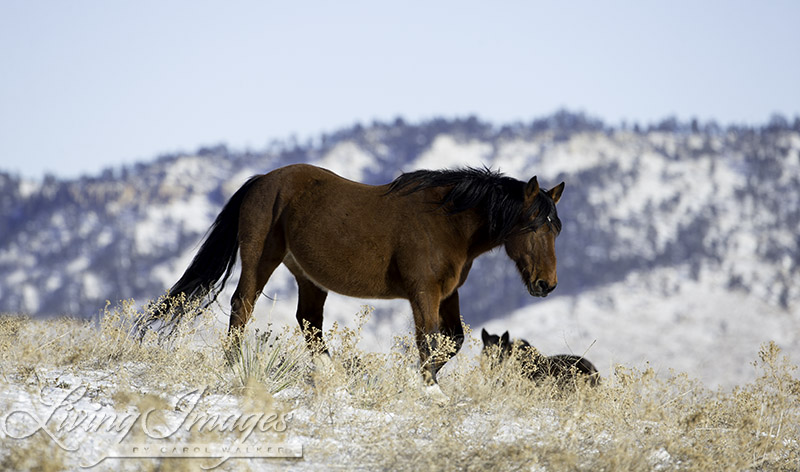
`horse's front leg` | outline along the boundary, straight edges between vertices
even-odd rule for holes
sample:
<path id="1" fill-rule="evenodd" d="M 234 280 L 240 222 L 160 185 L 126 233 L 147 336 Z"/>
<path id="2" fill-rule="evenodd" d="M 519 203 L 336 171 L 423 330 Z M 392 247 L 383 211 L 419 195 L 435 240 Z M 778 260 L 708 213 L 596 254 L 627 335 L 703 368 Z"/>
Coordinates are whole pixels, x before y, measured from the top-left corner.
<path id="1" fill-rule="evenodd" d="M 434 381 L 439 370 L 451 359 L 456 355 L 462 346 L 464 341 L 464 332 L 460 314 L 458 291 L 457 291 L 441 301 L 439 309 L 439 332 L 443 336 L 452 344 L 442 347 L 438 356 L 432 361 L 432 372 Z"/>
<path id="2" fill-rule="evenodd" d="M 414 298 L 410 300 L 415 324 L 416 343 L 418 348 L 420 360 L 421 371 L 425 384 L 431 386 L 436 384 L 436 374 L 438 370 L 435 360 L 432 356 L 434 350 L 432 344 L 432 335 L 438 330 L 440 322 L 439 312 L 440 298 L 438 290 L 432 289 L 431 290 L 418 292 Z"/>
<path id="3" fill-rule="evenodd" d="M 441 301 L 439 291 L 419 292 L 411 302 L 415 322 L 417 347 L 419 352 L 422 377 L 425 384 L 424 393 L 431 400 L 440 405 L 448 404 L 449 399 L 441 390 L 436 380 L 436 373 L 446 361 L 441 359 L 442 353 L 437 352 L 436 344 L 431 336 L 440 328 L 440 307 Z"/>

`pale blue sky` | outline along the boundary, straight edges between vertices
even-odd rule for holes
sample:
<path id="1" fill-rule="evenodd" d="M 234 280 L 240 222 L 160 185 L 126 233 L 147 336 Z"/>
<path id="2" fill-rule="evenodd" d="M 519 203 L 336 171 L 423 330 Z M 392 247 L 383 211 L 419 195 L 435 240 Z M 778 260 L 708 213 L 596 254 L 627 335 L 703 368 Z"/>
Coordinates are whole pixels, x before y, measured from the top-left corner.
<path id="1" fill-rule="evenodd" d="M 800 110 L 800 1 L 688 1 L 650 2 L 616 1 L 530 2 L 446 1 L 363 2 L 177 1 L 61 1 L 3 0 L 0 4 L 0 169 L 39 179 L 47 171 L 64 177 L 98 173 L 104 167 L 151 159 L 161 154 L 224 142 L 234 149 L 263 149 L 270 140 L 296 135 L 301 140 L 353 124 L 404 117 L 409 121 L 474 114 L 497 124 L 540 117 L 563 107 L 585 112 L 615 125 L 621 121 L 648 123 L 673 115 L 683 119 L 714 119 L 721 123 L 765 123 L 775 111 L 792 119 Z"/>

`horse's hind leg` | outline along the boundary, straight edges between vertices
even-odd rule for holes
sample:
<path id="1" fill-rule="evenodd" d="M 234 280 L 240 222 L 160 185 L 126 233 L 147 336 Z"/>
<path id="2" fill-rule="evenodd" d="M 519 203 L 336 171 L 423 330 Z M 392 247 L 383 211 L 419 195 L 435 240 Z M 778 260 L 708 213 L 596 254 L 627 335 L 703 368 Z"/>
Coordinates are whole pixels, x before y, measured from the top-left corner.
<path id="1" fill-rule="evenodd" d="M 234 352 L 238 351 L 240 337 L 252 313 L 255 304 L 260 294 L 273 272 L 281 263 L 286 252 L 286 246 L 282 238 L 272 231 L 265 239 L 261 239 L 260 245 L 256 240 L 243 240 L 240 249 L 242 267 L 240 280 L 231 301 L 231 311 L 229 328 L 228 332 L 232 342 L 231 350 Z"/>

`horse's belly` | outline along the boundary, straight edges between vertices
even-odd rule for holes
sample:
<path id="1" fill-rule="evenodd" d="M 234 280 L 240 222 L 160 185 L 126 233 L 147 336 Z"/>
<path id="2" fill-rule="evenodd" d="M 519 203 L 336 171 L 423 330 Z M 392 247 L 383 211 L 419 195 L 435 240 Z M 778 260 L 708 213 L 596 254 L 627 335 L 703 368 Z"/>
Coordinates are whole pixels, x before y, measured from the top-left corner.
<path id="1" fill-rule="evenodd" d="M 305 260 L 301 257 L 296 257 L 290 250 L 285 257 L 283 262 L 296 277 L 302 277 L 307 279 L 323 290 L 335 292 L 344 295 L 359 298 L 402 298 L 402 294 L 398 293 L 386 284 L 385 271 L 375 270 L 368 264 L 354 263 L 333 263 L 329 262 L 325 264 L 315 263 Z"/>

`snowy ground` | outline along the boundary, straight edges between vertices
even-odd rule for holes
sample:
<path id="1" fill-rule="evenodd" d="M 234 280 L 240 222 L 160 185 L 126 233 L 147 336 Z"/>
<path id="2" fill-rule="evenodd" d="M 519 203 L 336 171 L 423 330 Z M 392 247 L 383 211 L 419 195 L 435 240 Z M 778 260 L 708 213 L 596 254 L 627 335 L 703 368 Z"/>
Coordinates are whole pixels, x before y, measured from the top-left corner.
<path id="1" fill-rule="evenodd" d="M 451 401 L 440 406 L 424 395 L 418 374 L 406 360 L 384 357 L 380 368 L 353 375 L 337 370 L 309 378 L 271 396 L 260 384 L 243 393 L 230 391 L 233 374 L 220 366 L 201 386 L 186 381 L 181 371 L 167 375 L 142 362 L 102 356 L 63 366 L 63 360 L 46 358 L 35 365 L 3 356 L 0 396 L 0 470 L 142 470 L 185 469 L 248 470 L 434 470 L 456 468 L 507 470 L 670 470 L 684 466 L 698 471 L 726 458 L 721 468 L 774 470 L 789 467 L 798 456 L 797 429 L 800 419 L 796 371 L 769 360 L 762 346 L 760 368 L 750 365 L 759 358 L 758 342 L 773 337 L 792 357 L 797 331 L 782 313 L 769 313 L 736 294 L 684 289 L 677 296 L 657 295 L 643 288 L 655 281 L 668 292 L 675 274 L 665 273 L 627 281 L 576 300 L 565 297 L 549 299 L 486 325 L 492 333 L 509 329 L 515 337 L 525 337 L 546 353 L 570 351 L 584 354 L 599 366 L 604 379 L 600 387 L 565 396 L 532 385 L 528 380 L 476 368 L 477 336 L 443 371 L 439 382 Z M 371 319 L 364 325 L 361 358 L 367 361 L 372 346 L 381 349 L 393 343 L 383 332 L 397 333 L 388 320 Z M 21 337 L 46 350 L 74 335 L 103 344 L 110 340 L 71 329 L 62 334 L 31 332 Z M 219 346 L 200 345 L 201 356 L 182 344 L 175 355 L 198 360 L 186 369 L 201 369 Z M 741 386 L 739 393 L 716 393 L 691 378 L 668 375 L 669 368 L 700 372 L 708 386 Z M 712 314 L 719 308 L 732 313 L 723 328 Z M 273 308 L 271 321 L 278 324 L 279 310 Z M 637 362 L 618 367 L 615 363 L 631 359 Z M 395 305 L 389 302 L 378 309 L 392 310 Z M 346 308 L 334 299 L 334 311 Z M 352 327 L 357 321 L 337 320 Z M 759 312 L 757 323 L 747 316 Z"/>
<path id="2" fill-rule="evenodd" d="M 784 423 L 797 415 L 796 370 L 776 375 L 764 385 L 764 365 L 754 366 L 766 341 L 774 341 L 792 365 L 800 364 L 800 324 L 791 314 L 722 286 L 712 273 L 702 273 L 696 281 L 679 267 L 639 274 L 578 296 L 561 296 L 535 300 L 527 307 L 482 325 L 472 325 L 472 336 L 456 359 L 442 371 L 441 384 L 452 403 L 440 408 L 423 396 L 417 373 L 408 370 L 395 391 L 381 391 L 381 378 L 309 386 L 307 382 L 272 395 L 250 396 L 178 381 L 154 382 L 146 365 L 133 361 L 111 368 L 3 363 L 0 381 L 0 470 L 40 470 L 44 465 L 56 470 L 160 470 L 165 467 L 264 470 L 397 469 L 422 460 L 420 469 L 439 468 L 450 461 L 480 468 L 547 470 L 609 466 L 605 458 L 622 468 L 660 470 L 677 469 L 697 448 L 693 441 L 713 443 L 710 453 L 700 459 L 712 461 L 738 447 L 754 458 L 725 462 L 735 469 L 768 462 L 783 467 L 798 448 L 790 438 L 797 426 Z M 571 353 L 587 356 L 599 369 L 604 381 L 597 396 L 571 400 L 506 396 L 471 370 L 476 364 L 481 328 L 525 339 L 546 354 Z M 363 326 L 358 346 L 364 353 L 389 353 L 397 345 L 396 336 L 412 332 L 411 318 L 406 301 L 356 300 L 331 294 L 327 304 L 325 330 L 334 325 L 357 328 L 357 314 L 365 303 L 376 307 Z M 260 300 L 254 318 L 254 328 L 294 326 L 295 299 Z M 186 418 L 229 419 L 204 433 L 187 426 Z M 212 331 L 225 332 L 227 307 L 221 301 Z M 43 335 L 32 338 L 49 349 L 70 334 Z M 685 423 L 698 412 L 704 415 L 686 438 Z M 689 381 L 672 382 L 673 372 L 687 372 Z M 210 383 L 231 384 L 230 373 L 224 373 Z M 764 434 L 775 440 L 769 448 L 756 440 Z M 292 281 L 279 275 L 271 283 L 273 287 Z M 254 426 L 255 422 L 272 413 L 278 416 Z M 761 418 L 765 410 L 775 415 L 773 420 Z M 653 374 L 632 375 L 652 367 Z M 739 396 L 733 386 L 751 393 Z M 726 438 L 743 430 L 743 437 Z"/>

